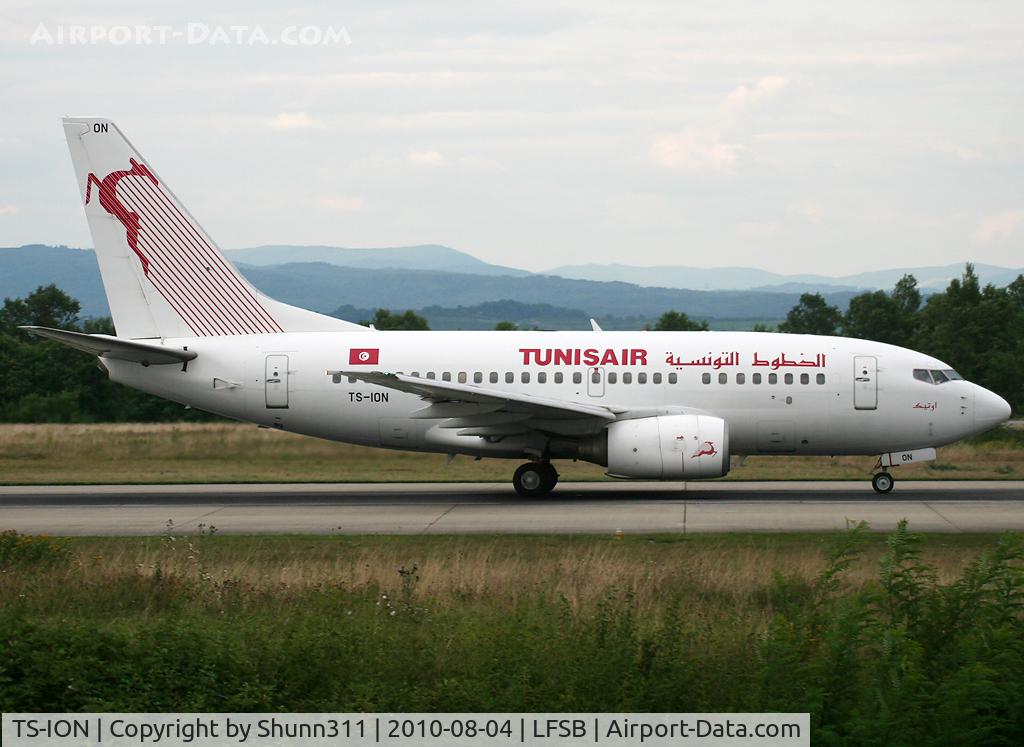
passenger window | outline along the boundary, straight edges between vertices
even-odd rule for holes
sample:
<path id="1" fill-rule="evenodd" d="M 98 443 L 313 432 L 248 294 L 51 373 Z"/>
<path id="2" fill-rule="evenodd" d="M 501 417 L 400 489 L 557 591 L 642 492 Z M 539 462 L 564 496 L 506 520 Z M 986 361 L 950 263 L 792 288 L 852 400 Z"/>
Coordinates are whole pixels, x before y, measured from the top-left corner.
<path id="1" fill-rule="evenodd" d="M 349 384 L 353 384 L 357 383 L 358 380 L 354 377 L 349 376 L 348 378 L 347 376 L 347 380 Z"/>
<path id="2" fill-rule="evenodd" d="M 756 385 L 760 385 L 762 382 L 762 373 L 753 373 L 752 376 L 752 384 Z"/>
<path id="3" fill-rule="evenodd" d="M 436 379 L 436 375 L 434 371 L 428 371 L 425 378 L 433 380 Z"/>
<path id="4" fill-rule="evenodd" d="M 514 383 L 515 378 L 513 372 L 505 372 L 505 383 L 510 384 Z"/>
<path id="5" fill-rule="evenodd" d="M 459 372 L 457 378 L 458 382 L 463 384 L 467 383 L 468 377 L 466 372 Z"/>
<path id="6" fill-rule="evenodd" d="M 724 372 L 720 372 L 718 375 L 718 383 L 722 385 L 726 384 L 728 380 L 728 375 Z"/>
<path id="7" fill-rule="evenodd" d="M 522 372 L 521 377 L 521 382 L 525 384 L 531 383 L 530 382 L 530 373 L 528 372 Z"/>
<path id="8" fill-rule="evenodd" d="M 794 378 L 792 373 L 786 373 L 784 377 L 784 380 L 785 384 L 789 385 L 793 384 Z"/>
<path id="9" fill-rule="evenodd" d="M 770 385 L 774 385 L 778 383 L 778 375 L 775 373 L 770 373 L 768 376 L 768 382 Z"/>
<path id="10" fill-rule="evenodd" d="M 613 372 L 609 372 L 607 376 L 607 382 L 610 384 L 615 384 L 617 381 L 617 373 Z"/>
<path id="11" fill-rule="evenodd" d="M 627 385 L 632 383 L 632 374 L 628 372 L 622 374 L 622 383 Z"/>
<path id="12" fill-rule="evenodd" d="M 578 371 L 573 373 L 573 382 L 574 384 L 578 384 L 582 383 L 582 374 Z"/>
<path id="13" fill-rule="evenodd" d="M 644 372 L 642 372 L 637 374 L 637 383 L 642 385 L 647 383 L 647 374 Z"/>
<path id="14" fill-rule="evenodd" d="M 652 376 L 652 382 L 657 385 L 662 383 L 662 373 L 654 373 Z"/>
<path id="15" fill-rule="evenodd" d="M 451 373 L 449 372 L 443 372 L 442 375 L 442 380 L 446 382 L 450 382 L 452 380 Z"/>
<path id="16" fill-rule="evenodd" d="M 416 371 L 415 371 L 410 374 L 410 375 L 414 377 L 419 378 L 420 376 L 420 372 Z"/>
<path id="17" fill-rule="evenodd" d="M 497 372 L 490 372 L 489 377 L 489 381 L 493 384 L 498 383 L 499 379 L 499 376 Z"/>
<path id="18" fill-rule="evenodd" d="M 554 380 L 556 384 L 562 384 L 564 379 L 563 373 L 561 372 L 556 372 L 555 375 Z"/>
<path id="19" fill-rule="evenodd" d="M 826 380 L 825 374 L 821 373 L 818 373 L 816 377 L 816 383 L 819 385 L 824 385 Z"/>
<path id="20" fill-rule="evenodd" d="M 600 370 L 595 368 L 591 375 L 591 382 L 598 385 L 601 381 L 601 377 Z"/>
<path id="21" fill-rule="evenodd" d="M 482 372 L 474 372 L 473 379 L 474 383 L 479 384 L 483 382 L 483 376 Z"/>
<path id="22" fill-rule="evenodd" d="M 736 384 L 741 385 L 745 383 L 745 373 L 737 373 L 735 378 Z"/>
<path id="23" fill-rule="evenodd" d="M 702 383 L 705 384 L 710 384 L 711 382 L 711 374 L 706 372 L 702 374 Z"/>
<path id="24" fill-rule="evenodd" d="M 678 380 L 678 378 L 677 374 L 673 372 L 668 375 L 668 383 L 671 384 L 676 384 Z"/>
<path id="25" fill-rule="evenodd" d="M 538 372 L 537 382 L 540 384 L 544 384 L 547 380 L 547 376 L 546 372 Z"/>
<path id="26" fill-rule="evenodd" d="M 802 385 L 806 385 L 810 383 L 810 378 L 808 373 L 804 372 L 805 373 L 801 373 L 800 382 Z"/>

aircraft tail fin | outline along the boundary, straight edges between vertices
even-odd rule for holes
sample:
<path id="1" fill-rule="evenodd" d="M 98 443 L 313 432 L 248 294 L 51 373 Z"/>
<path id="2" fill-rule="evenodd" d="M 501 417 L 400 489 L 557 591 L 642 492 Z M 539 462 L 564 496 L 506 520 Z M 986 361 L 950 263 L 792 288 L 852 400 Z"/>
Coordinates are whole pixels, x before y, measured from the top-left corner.
<path id="1" fill-rule="evenodd" d="M 256 290 L 236 269 L 158 175 L 111 120 L 95 117 L 66 117 L 63 123 L 117 336 L 131 339 L 239 335 L 293 332 L 352 331 L 367 328 L 276 301 Z"/>

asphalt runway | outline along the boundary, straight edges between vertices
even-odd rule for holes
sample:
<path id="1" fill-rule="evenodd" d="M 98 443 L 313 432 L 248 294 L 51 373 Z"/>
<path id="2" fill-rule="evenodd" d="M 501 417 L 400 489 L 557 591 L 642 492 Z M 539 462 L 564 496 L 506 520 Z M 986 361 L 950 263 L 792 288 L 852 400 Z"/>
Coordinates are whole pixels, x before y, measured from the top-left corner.
<path id="1" fill-rule="evenodd" d="M 1024 481 L 900 482 L 889 496 L 876 496 L 866 480 L 857 482 L 563 483 L 547 498 L 520 499 L 506 483 L 174 485 L 54 486 L 0 486 L 0 529 L 55 535 L 160 535 L 172 526 L 175 533 L 197 532 L 201 524 L 229 533 L 408 534 L 435 533 L 615 533 L 764 531 L 769 532 L 825 531 L 846 526 L 848 521 L 867 520 L 876 531 L 890 531 L 902 517 L 918 532 L 973 532 L 1024 531 Z"/>

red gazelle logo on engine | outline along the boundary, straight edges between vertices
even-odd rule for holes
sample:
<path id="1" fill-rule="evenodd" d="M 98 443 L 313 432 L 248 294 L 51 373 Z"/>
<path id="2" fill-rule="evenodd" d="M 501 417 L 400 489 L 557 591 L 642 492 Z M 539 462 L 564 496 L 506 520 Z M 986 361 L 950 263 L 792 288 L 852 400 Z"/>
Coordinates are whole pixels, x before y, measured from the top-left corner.
<path id="1" fill-rule="evenodd" d="M 692 455 L 691 458 L 697 458 L 703 456 L 714 456 L 718 454 L 713 441 L 708 440 L 704 442 L 703 447 Z"/>

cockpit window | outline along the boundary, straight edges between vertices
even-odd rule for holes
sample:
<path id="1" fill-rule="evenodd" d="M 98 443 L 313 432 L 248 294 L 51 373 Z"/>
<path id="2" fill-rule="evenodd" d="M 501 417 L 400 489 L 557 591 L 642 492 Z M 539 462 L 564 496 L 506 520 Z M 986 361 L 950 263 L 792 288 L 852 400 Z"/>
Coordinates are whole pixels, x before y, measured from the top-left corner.
<path id="1" fill-rule="evenodd" d="M 952 369 L 936 370 L 914 369 L 913 375 L 916 380 L 936 385 L 956 380 L 963 380 L 962 376 Z"/>

